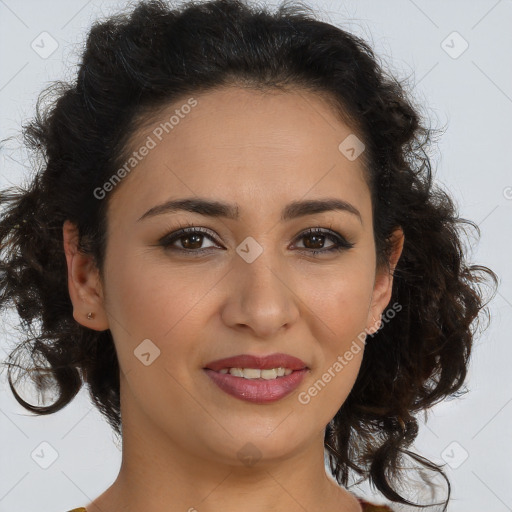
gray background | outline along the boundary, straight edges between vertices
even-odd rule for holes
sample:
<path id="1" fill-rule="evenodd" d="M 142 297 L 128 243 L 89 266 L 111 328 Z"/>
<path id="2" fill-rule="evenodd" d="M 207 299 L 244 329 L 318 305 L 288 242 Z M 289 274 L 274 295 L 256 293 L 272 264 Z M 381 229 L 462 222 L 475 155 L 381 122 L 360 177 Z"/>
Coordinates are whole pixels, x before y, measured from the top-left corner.
<path id="1" fill-rule="evenodd" d="M 410 89 L 435 126 L 448 125 L 432 157 L 438 182 L 450 191 L 459 206 L 460 216 L 475 221 L 481 229 L 481 241 L 469 254 L 470 261 L 488 266 L 500 276 L 500 288 L 491 306 L 492 324 L 476 342 L 467 384 L 470 392 L 460 399 L 439 404 L 429 413 L 427 424 L 420 418 L 420 434 L 412 449 L 437 463 L 444 463 L 452 485 L 452 499 L 448 508 L 449 512 L 503 512 L 512 510 L 512 391 L 510 371 L 512 356 L 512 272 L 510 262 L 512 226 L 512 175 L 510 161 L 512 106 L 512 0 L 453 1 L 399 0 L 377 1 L 309 0 L 320 18 L 367 38 L 387 67 L 400 78 L 409 77 Z M 3 371 L 0 377 L 0 511 L 61 511 L 84 504 L 102 492 L 117 477 L 121 455 L 108 426 L 90 402 L 84 389 L 66 409 L 48 417 L 35 417 L 20 406 L 12 397 Z M 71 0 L 0 0 L 0 140 L 18 133 L 22 122 L 32 116 L 38 92 L 53 79 L 72 79 L 84 36 L 93 20 L 127 6 L 127 2 Z M 12 142 L 0 154 L 0 188 L 25 181 L 30 175 L 30 161 Z M 2 360 L 18 337 L 13 316 L 0 330 L 0 356 Z M 351 490 L 376 501 L 386 502 L 366 486 Z M 39 465 L 51 463 L 52 449 L 40 443 L 49 442 L 58 457 L 46 470 Z M 48 56 L 53 44 L 59 46 Z"/>

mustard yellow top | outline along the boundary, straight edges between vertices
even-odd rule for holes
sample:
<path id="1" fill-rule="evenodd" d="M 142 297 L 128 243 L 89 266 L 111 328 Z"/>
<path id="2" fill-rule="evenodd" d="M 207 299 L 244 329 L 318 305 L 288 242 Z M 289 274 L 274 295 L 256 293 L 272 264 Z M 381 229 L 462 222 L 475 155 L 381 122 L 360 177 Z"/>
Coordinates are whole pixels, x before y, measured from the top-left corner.
<path id="1" fill-rule="evenodd" d="M 379 505 L 373 504 L 362 499 L 358 497 L 357 498 L 362 506 L 363 512 L 393 512 L 392 509 L 385 505 Z M 86 508 L 82 507 L 78 507 L 67 512 L 87 512 Z"/>

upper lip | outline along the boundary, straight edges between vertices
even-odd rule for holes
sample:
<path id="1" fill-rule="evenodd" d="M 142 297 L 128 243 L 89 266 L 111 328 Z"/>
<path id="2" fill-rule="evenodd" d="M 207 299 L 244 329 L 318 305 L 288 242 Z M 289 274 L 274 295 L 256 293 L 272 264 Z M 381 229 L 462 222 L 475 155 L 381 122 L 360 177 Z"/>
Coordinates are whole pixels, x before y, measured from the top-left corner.
<path id="1" fill-rule="evenodd" d="M 204 368 L 216 371 L 226 368 L 242 368 L 265 369 L 269 369 L 281 367 L 293 370 L 300 370 L 308 367 L 301 359 L 282 353 L 275 353 L 264 356 L 257 356 L 245 354 L 235 356 L 217 360 L 206 364 Z"/>

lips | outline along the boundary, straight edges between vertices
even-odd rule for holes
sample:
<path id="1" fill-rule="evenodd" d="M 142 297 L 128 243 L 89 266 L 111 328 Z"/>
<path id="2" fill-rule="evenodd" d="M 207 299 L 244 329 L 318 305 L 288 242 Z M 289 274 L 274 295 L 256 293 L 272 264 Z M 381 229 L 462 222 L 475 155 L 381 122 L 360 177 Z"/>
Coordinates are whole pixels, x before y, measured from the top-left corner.
<path id="1" fill-rule="evenodd" d="M 225 393 L 240 400 L 257 404 L 269 404 L 283 399 L 296 390 L 308 373 L 308 369 L 297 370 L 293 371 L 287 376 L 279 377 L 273 380 L 256 379 L 250 380 L 228 374 L 224 374 L 208 369 L 204 369 L 204 371 L 209 378 L 217 387 Z"/>
<path id="2" fill-rule="evenodd" d="M 269 369 L 281 367 L 290 369 L 296 371 L 309 368 L 302 360 L 284 353 L 276 353 L 265 356 L 256 356 L 245 354 L 237 356 L 221 359 L 207 363 L 204 368 L 218 372 L 222 369 L 227 368 L 242 368 Z"/>
<path id="3" fill-rule="evenodd" d="M 266 404 L 280 400 L 291 394 L 300 384 L 309 372 L 307 365 L 301 359 L 282 353 L 277 353 L 264 356 L 242 355 L 221 359 L 209 363 L 202 369 L 212 382 L 222 391 L 238 399 L 258 404 Z M 232 368 L 245 369 L 254 369 L 267 370 L 275 368 L 284 368 L 292 371 L 288 374 L 268 380 L 261 378 L 249 379 L 242 377 L 220 372 L 220 370 Z"/>

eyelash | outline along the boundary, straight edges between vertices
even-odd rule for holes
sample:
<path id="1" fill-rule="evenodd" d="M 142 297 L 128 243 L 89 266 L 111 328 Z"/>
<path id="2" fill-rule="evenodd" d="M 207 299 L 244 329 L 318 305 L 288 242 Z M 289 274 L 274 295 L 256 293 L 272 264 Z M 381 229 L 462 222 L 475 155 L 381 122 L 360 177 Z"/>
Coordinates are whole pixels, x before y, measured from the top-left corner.
<path id="1" fill-rule="evenodd" d="M 213 248 L 199 249 L 185 249 L 177 247 L 173 247 L 172 243 L 188 235 L 200 234 L 206 236 L 215 243 L 216 241 L 207 229 L 194 226 L 193 224 L 188 223 L 185 225 L 180 225 L 180 229 L 166 235 L 159 240 L 158 244 L 168 250 L 175 250 L 184 253 L 188 253 L 195 256 L 199 256 Z M 315 255 L 328 253 L 339 252 L 353 248 L 355 244 L 347 241 L 344 237 L 335 232 L 317 227 L 308 229 L 299 235 L 298 239 L 313 235 L 320 235 L 324 236 L 336 244 L 332 248 L 319 250 L 313 249 L 302 249 L 301 252 L 305 251 L 309 254 Z"/>

